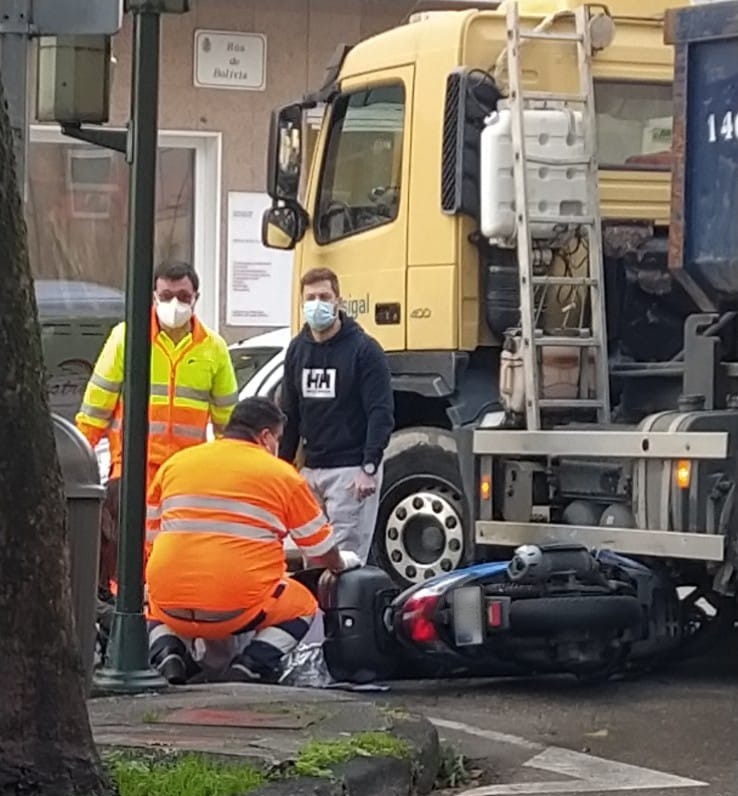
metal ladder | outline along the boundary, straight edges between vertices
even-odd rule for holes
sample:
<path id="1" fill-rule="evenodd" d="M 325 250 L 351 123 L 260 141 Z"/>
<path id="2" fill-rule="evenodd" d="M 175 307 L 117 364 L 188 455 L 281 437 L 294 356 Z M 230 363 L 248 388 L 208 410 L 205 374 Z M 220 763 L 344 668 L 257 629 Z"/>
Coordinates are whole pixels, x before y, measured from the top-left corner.
<path id="1" fill-rule="evenodd" d="M 525 378 L 526 423 L 528 431 L 542 429 L 542 410 L 597 409 L 597 421 L 604 424 L 610 420 L 609 382 L 604 292 L 604 277 L 596 152 L 596 123 L 591 62 L 591 42 L 588 7 L 575 8 L 575 32 L 551 32 L 535 30 L 521 30 L 517 3 L 511 1 L 507 7 L 507 57 L 516 196 L 517 248 L 519 269 L 522 348 Z M 536 216 L 530 212 L 527 184 L 527 164 L 535 161 L 531 158 L 526 159 L 524 111 L 530 101 L 550 103 L 557 107 L 581 107 L 586 162 L 580 157 L 573 165 L 587 165 L 587 216 Z M 579 73 L 579 93 L 564 93 L 522 90 L 520 44 L 525 40 L 548 42 L 571 42 L 577 46 Z M 541 276 L 534 274 L 534 255 L 530 224 L 552 221 L 561 224 L 575 224 L 584 232 L 588 250 L 586 276 Z M 572 399 L 541 399 L 538 362 L 540 349 L 547 346 L 577 346 L 581 352 L 580 360 L 585 366 L 590 352 L 594 355 L 595 397 Z M 586 287 L 591 319 L 591 329 L 581 329 L 578 337 L 543 335 L 536 331 L 535 289 L 540 286 Z"/>

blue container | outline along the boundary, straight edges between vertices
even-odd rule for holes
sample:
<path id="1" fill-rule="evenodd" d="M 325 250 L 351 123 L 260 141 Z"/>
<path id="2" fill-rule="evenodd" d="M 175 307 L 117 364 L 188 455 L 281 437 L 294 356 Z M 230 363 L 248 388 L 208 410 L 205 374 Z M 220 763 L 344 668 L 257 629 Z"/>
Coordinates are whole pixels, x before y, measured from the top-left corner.
<path id="1" fill-rule="evenodd" d="M 738 2 L 721 2 L 666 11 L 665 42 L 675 45 L 673 156 L 669 266 L 702 310 L 738 308 Z"/>

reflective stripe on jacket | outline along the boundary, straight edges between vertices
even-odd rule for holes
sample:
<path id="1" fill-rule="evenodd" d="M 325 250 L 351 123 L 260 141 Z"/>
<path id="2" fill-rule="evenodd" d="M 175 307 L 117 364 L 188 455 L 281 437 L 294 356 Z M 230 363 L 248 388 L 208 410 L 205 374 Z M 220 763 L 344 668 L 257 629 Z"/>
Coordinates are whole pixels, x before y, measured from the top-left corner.
<path id="1" fill-rule="evenodd" d="M 158 466 L 176 451 L 205 441 L 208 421 L 212 420 L 216 434 L 221 434 L 237 401 L 237 383 L 230 355 L 222 337 L 194 318 L 192 332 L 176 345 L 165 332 L 160 331 L 156 315 L 152 312 L 151 328 L 152 336 L 151 356 L 148 451 L 148 466 Z M 125 341 L 125 323 L 120 323 L 112 330 L 98 359 L 84 395 L 82 405 L 76 417 L 77 425 L 94 447 L 105 434 L 110 439 L 111 477 L 118 477 L 121 472 L 123 403 L 122 399 Z"/>
<path id="2" fill-rule="evenodd" d="M 146 577 L 150 595 L 157 604 L 171 608 L 225 611 L 250 608 L 258 603 L 287 573 L 283 541 L 288 534 L 307 556 L 319 557 L 333 546 L 332 530 L 303 477 L 290 465 L 255 444 L 235 439 L 221 439 L 175 454 L 163 464 L 151 485 L 147 510 L 147 541 L 153 544 L 147 566 Z"/>

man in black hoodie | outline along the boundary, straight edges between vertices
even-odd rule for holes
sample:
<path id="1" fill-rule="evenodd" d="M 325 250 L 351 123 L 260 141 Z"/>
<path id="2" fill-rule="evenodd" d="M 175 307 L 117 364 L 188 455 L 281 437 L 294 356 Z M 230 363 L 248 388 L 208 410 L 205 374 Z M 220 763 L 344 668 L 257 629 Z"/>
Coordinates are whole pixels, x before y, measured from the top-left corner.
<path id="1" fill-rule="evenodd" d="M 368 560 L 375 525 L 382 478 L 382 458 L 394 427 L 394 406 L 389 368 L 384 352 L 376 341 L 340 309 L 340 290 L 336 274 L 328 268 L 317 268 L 306 272 L 301 281 L 305 326 L 289 345 L 285 359 L 281 404 L 287 418 L 280 450 L 280 457 L 293 462 L 301 441 L 305 466 L 302 472 L 325 511 L 333 527 L 337 545 L 358 555 L 363 565 Z"/>

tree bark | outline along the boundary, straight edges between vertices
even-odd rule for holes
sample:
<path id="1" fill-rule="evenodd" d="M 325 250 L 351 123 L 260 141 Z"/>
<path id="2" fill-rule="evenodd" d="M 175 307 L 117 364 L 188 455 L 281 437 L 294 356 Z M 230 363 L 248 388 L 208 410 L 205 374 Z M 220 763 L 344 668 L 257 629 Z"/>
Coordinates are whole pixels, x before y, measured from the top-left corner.
<path id="1" fill-rule="evenodd" d="M 5 99 L 0 86 L 0 691 L 0 796 L 103 796 L 110 793 L 92 738 L 85 700 L 82 663 L 74 630 L 64 494 L 47 397 L 39 324 L 27 249 L 26 230 L 15 174 L 15 161 Z"/>

